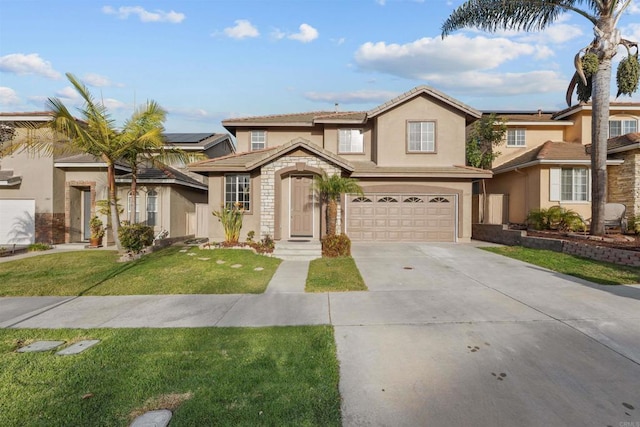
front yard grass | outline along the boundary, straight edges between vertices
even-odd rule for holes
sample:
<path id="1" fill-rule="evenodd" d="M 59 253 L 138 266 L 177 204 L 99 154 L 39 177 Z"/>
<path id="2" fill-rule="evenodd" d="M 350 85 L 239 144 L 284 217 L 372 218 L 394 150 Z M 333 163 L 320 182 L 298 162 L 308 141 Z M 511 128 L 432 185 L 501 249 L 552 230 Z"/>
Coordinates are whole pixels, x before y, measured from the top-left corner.
<path id="1" fill-rule="evenodd" d="M 352 257 L 338 257 L 336 258 L 322 258 L 311 261 L 307 278 L 305 290 L 308 292 L 328 292 L 351 291 L 364 291 L 368 290 Z"/>
<path id="2" fill-rule="evenodd" d="M 516 246 L 510 247 L 486 247 L 482 249 L 543 267 L 558 272 L 576 277 L 600 284 L 607 285 L 634 284 L 640 283 L 640 268 L 630 267 L 592 260 L 547 250 L 533 249 Z"/>
<path id="3" fill-rule="evenodd" d="M 122 329 L 56 330 L 30 329 L 0 329 L 0 418 L 3 426 L 125 426 L 145 410 L 173 409 L 172 427 L 217 425 L 240 426 L 270 425 L 277 426 L 340 426 L 339 374 L 333 330 L 329 325 L 303 327 L 247 328 Z M 39 353 L 16 353 L 17 348 L 36 340 L 63 340 L 68 344 L 83 339 L 100 339 L 100 343 L 80 354 L 71 356 L 56 356 L 55 350 Z"/>
<path id="4" fill-rule="evenodd" d="M 279 264 L 279 259 L 255 254 L 249 250 L 227 249 L 201 250 L 197 248 L 172 246 L 127 263 L 117 263 L 118 255 L 115 251 L 94 251 L 88 250 L 66 253 L 48 254 L 0 264 L 0 296 L 46 296 L 109 295 L 177 294 L 206 294 L 263 293 Z M 238 263 L 240 268 L 231 268 Z"/>

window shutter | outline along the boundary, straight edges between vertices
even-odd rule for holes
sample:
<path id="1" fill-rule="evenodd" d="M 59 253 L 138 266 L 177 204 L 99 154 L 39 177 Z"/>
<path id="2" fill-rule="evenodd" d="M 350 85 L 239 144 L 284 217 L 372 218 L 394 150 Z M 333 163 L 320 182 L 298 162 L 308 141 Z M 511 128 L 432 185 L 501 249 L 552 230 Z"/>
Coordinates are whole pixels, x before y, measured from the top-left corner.
<path id="1" fill-rule="evenodd" d="M 550 168 L 550 184 L 549 195 L 550 193 L 549 200 L 552 201 L 560 201 L 561 179 L 561 168 Z"/>

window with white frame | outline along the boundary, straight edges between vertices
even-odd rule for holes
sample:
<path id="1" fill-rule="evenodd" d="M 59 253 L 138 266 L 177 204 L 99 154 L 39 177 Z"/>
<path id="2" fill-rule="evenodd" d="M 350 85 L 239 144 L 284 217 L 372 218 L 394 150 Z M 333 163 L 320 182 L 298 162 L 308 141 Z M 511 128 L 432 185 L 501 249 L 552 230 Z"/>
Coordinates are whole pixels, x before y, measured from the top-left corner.
<path id="1" fill-rule="evenodd" d="M 338 136 L 339 142 L 338 147 L 339 153 L 364 153 L 363 138 L 363 134 L 362 130 L 358 129 L 338 129 Z"/>
<path id="2" fill-rule="evenodd" d="M 413 121 L 408 123 L 408 127 L 407 131 L 408 137 L 408 152 L 435 152 L 435 122 L 431 121 Z"/>
<path id="3" fill-rule="evenodd" d="M 552 168 L 550 172 L 550 200 L 564 202 L 581 202 L 590 200 L 589 169 L 584 167 L 571 167 L 569 168 Z"/>
<path id="4" fill-rule="evenodd" d="M 630 133 L 634 133 L 638 131 L 638 123 L 636 119 L 610 119 L 609 122 L 609 137 L 612 138 Z"/>
<path id="5" fill-rule="evenodd" d="M 235 174 L 233 175 L 225 175 L 225 196 L 224 203 L 225 207 L 232 206 L 236 203 L 239 203 L 241 208 L 249 212 L 251 206 L 250 203 L 250 178 L 249 174 Z"/>
<path id="6" fill-rule="evenodd" d="M 507 146 L 518 147 L 525 146 L 525 129 L 507 129 Z"/>
<path id="7" fill-rule="evenodd" d="M 252 130 L 250 133 L 250 143 L 252 151 L 256 150 L 260 150 L 266 148 L 266 134 L 267 134 L 266 130 Z"/>
<path id="8" fill-rule="evenodd" d="M 139 217 L 140 209 L 140 199 L 139 194 L 140 193 L 136 192 L 135 201 L 135 212 L 134 223 L 138 223 L 140 219 Z M 128 212 L 127 220 L 130 220 L 131 216 L 131 213 L 133 209 L 133 199 L 132 194 L 133 193 L 129 192 L 127 198 L 127 214 Z"/>
<path id="9" fill-rule="evenodd" d="M 158 201 L 158 193 L 154 190 L 150 190 L 147 194 L 146 212 L 147 214 L 147 225 L 152 227 L 157 225 Z"/>

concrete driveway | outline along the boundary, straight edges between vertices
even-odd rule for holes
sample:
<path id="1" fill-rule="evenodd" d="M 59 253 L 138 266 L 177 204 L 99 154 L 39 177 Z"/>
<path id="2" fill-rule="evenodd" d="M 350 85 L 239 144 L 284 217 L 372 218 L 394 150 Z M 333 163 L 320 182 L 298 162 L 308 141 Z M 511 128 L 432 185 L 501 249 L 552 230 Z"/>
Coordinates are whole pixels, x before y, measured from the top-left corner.
<path id="1" fill-rule="evenodd" d="M 629 426 L 640 427 L 640 287 L 605 287 L 553 273 L 537 267 L 489 253 L 465 244 L 353 244 L 353 255 L 370 291 L 365 293 L 330 294 L 331 320 L 334 326 L 341 369 L 340 387 L 343 398 L 343 420 L 345 426 Z"/>

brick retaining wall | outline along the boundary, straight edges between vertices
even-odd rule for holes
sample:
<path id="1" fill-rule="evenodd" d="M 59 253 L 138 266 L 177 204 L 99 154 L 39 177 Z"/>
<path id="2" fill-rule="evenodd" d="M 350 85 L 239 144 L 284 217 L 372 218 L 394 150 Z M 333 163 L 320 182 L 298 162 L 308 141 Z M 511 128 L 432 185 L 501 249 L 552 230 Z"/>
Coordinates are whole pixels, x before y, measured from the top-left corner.
<path id="1" fill-rule="evenodd" d="M 588 245 L 588 244 L 564 240 L 543 238 L 527 236 L 526 231 L 520 230 L 510 230 L 507 225 L 473 224 L 472 229 L 472 238 L 478 240 L 486 241 L 511 246 L 521 246 L 538 249 L 545 249 L 583 257 L 591 259 L 629 266 L 640 267 L 640 252 L 601 246 Z"/>

